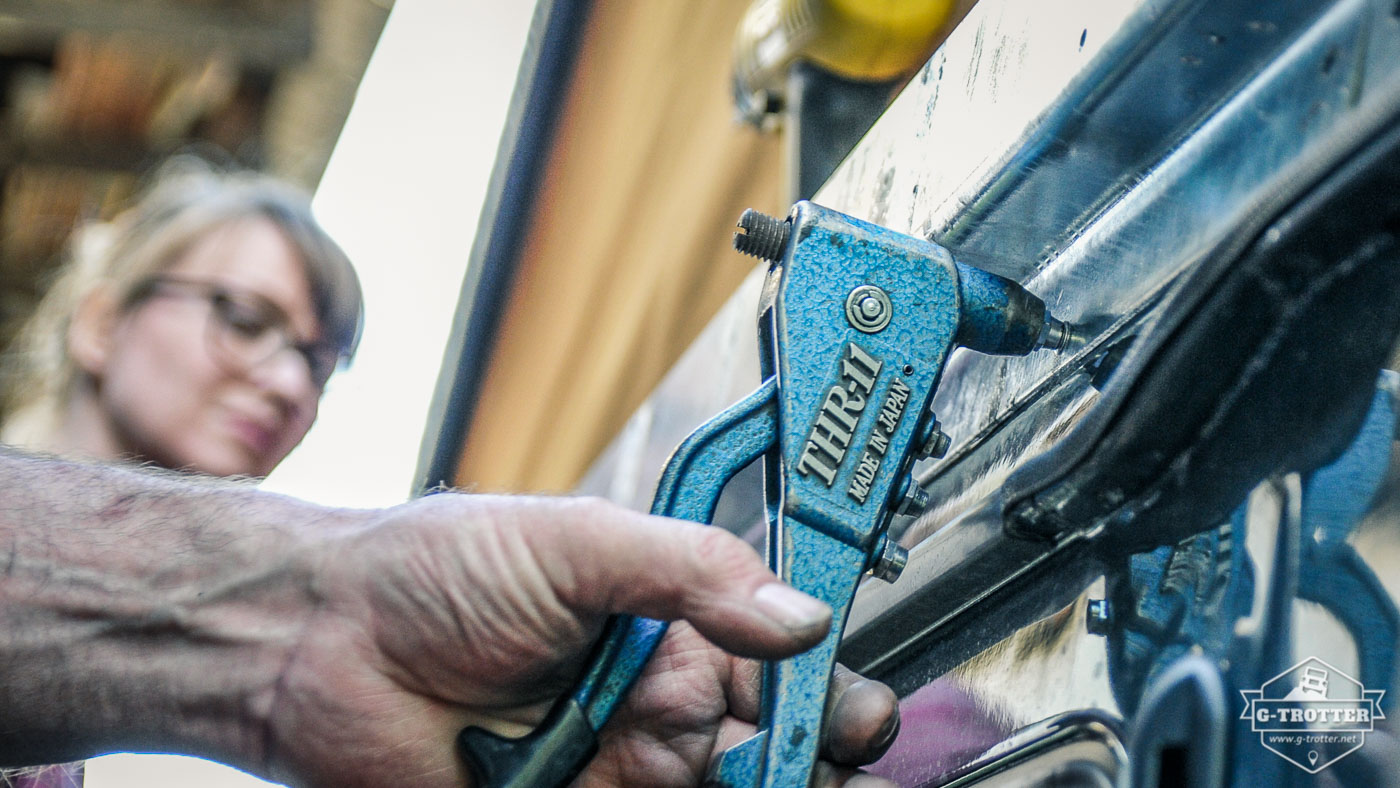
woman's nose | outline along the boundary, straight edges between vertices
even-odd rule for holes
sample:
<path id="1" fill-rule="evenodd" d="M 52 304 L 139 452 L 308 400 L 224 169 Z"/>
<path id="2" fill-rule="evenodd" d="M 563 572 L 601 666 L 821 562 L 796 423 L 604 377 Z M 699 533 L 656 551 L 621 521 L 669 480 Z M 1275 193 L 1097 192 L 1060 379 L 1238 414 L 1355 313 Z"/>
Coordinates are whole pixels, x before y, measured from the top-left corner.
<path id="1" fill-rule="evenodd" d="M 307 363 L 293 347 L 284 347 L 279 351 L 250 368 L 249 377 L 258 388 L 282 400 L 287 405 L 297 405 L 303 403 L 308 396 L 314 396 L 315 389 Z"/>

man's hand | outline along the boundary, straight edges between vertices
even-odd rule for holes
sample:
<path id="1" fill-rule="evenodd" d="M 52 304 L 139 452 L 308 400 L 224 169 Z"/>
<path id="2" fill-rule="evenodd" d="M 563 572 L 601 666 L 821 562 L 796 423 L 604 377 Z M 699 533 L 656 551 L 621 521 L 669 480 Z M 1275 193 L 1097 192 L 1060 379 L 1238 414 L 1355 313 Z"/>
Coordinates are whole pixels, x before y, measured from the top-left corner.
<path id="1" fill-rule="evenodd" d="M 713 755 L 753 733 L 757 711 L 758 659 L 794 654 L 820 641 L 831 621 L 828 607 L 779 583 L 749 546 L 721 530 L 640 515 L 597 500 L 439 495 L 387 511 L 373 524 L 322 544 L 314 573 L 315 608 L 282 676 L 267 721 L 266 771 L 275 779 L 325 786 L 380 785 L 459 786 L 470 780 L 454 748 L 456 734 L 468 724 L 485 725 L 509 736 L 525 732 L 570 683 L 607 615 L 622 612 L 686 622 L 674 626 L 603 736 L 599 755 L 581 778 L 582 785 L 698 786 Z M 897 724 L 895 697 L 887 688 L 839 670 L 832 697 L 821 784 L 840 785 L 890 744 Z"/>
<path id="2" fill-rule="evenodd" d="M 55 763 L 118 750 L 186 753 L 220 760 L 277 780 L 308 786 L 458 786 L 470 784 L 454 742 L 463 726 L 480 723 L 503 733 L 525 732 L 573 679 L 607 615 L 618 612 L 679 620 L 602 736 L 600 753 L 582 778 L 584 785 L 696 786 L 713 754 L 750 734 L 757 711 L 757 663 L 748 658 L 794 654 L 818 641 L 829 627 L 829 609 L 779 583 L 747 545 L 717 529 L 645 516 L 600 501 L 441 495 L 381 511 L 332 510 L 234 485 L 0 452 L 0 666 L 0 767 Z M 837 785 L 884 749 L 896 728 L 895 698 L 887 688 L 838 671 L 829 709 L 822 782 Z"/>

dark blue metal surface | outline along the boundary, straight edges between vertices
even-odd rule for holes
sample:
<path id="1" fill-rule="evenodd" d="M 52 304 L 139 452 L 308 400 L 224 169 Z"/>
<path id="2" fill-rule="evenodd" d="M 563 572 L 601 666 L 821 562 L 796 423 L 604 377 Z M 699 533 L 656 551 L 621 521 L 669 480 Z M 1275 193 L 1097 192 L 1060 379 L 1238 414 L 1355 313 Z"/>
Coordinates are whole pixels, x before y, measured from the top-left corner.
<path id="1" fill-rule="evenodd" d="M 1247 503 L 1225 525 L 1170 546 L 1132 556 L 1121 596 L 1114 599 L 1115 621 L 1110 669 L 1115 675 L 1115 688 L 1123 708 L 1131 713 L 1144 685 L 1169 664 L 1191 651 L 1228 655 L 1236 636 L 1234 622 L 1249 615 L 1254 605 L 1255 583 L 1246 544 Z M 1395 673 L 1395 650 L 1400 640 L 1400 614 L 1372 570 L 1362 560 L 1348 540 L 1363 519 L 1386 476 L 1396 425 L 1395 390 L 1400 381 L 1394 373 L 1384 374 L 1365 422 L 1353 443 L 1337 461 L 1311 474 L 1302 485 L 1300 534 L 1297 540 L 1297 598 L 1318 604 L 1334 615 L 1356 642 L 1361 683 L 1383 687 Z M 1270 677 L 1278 660 L 1266 661 L 1261 676 L 1239 675 L 1234 677 L 1243 688 Z M 1254 669 L 1258 659 L 1234 659 Z"/>
<path id="2" fill-rule="evenodd" d="M 1320 604 L 1335 616 L 1356 641 L 1361 683 L 1374 687 L 1386 687 L 1396 674 L 1396 650 L 1400 645 L 1400 612 L 1373 571 L 1349 540 L 1380 491 L 1386 476 L 1396 428 L 1396 392 L 1400 385 L 1400 376 L 1385 372 L 1368 416 L 1351 448 L 1336 462 L 1312 474 L 1306 482 L 1302 508 L 1304 534 L 1301 540 L 1299 598 Z M 1388 693 L 1381 704 L 1387 711 L 1393 708 L 1394 693 Z"/>
<path id="3" fill-rule="evenodd" d="M 1385 688 L 1394 676 L 1396 647 L 1400 640 L 1400 612 L 1349 540 L 1369 510 L 1387 474 L 1396 427 L 1396 395 L 1400 377 L 1389 371 L 1383 374 L 1364 425 L 1349 448 L 1337 461 L 1312 473 L 1300 486 L 1296 529 L 1280 526 L 1274 540 L 1278 547 L 1272 567 L 1264 574 L 1268 600 L 1256 611 L 1256 580 L 1245 541 L 1251 524 L 1247 503 L 1226 524 L 1173 546 L 1133 556 L 1113 605 L 1113 626 L 1106 633 L 1110 646 L 1109 670 L 1118 701 L 1125 714 L 1154 719 L 1138 702 L 1152 688 L 1161 686 L 1172 667 L 1194 654 L 1217 658 L 1230 669 L 1224 677 L 1233 701 L 1239 690 L 1254 689 L 1297 660 L 1285 631 L 1291 627 L 1293 598 L 1315 603 L 1334 616 L 1355 644 L 1361 684 Z M 1255 778 L 1276 785 L 1307 777 L 1262 747 L 1236 746 L 1230 768 L 1236 785 Z M 1235 726 L 1234 740 L 1245 746 L 1258 737 L 1247 722 L 1226 714 L 1211 724 Z M 1253 637 L 1242 637 L 1236 622 L 1256 614 L 1262 622 Z M 1380 705 L 1388 712 L 1393 703 L 1387 692 Z"/>

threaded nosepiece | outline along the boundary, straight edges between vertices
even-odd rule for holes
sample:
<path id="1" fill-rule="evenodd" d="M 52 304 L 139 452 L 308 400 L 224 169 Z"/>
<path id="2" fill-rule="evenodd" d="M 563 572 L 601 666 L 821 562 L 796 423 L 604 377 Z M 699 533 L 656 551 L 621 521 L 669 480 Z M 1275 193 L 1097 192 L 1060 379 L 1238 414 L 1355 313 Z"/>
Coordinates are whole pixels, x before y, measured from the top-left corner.
<path id="1" fill-rule="evenodd" d="M 1070 327 L 1065 323 L 1046 313 L 1045 320 L 1035 346 L 1038 349 L 1049 349 L 1055 351 L 1064 351 L 1069 347 L 1072 334 Z"/>
<path id="2" fill-rule="evenodd" d="M 791 224 L 786 219 L 780 220 L 748 208 L 741 216 L 737 225 L 744 232 L 736 232 L 733 237 L 734 248 L 742 253 L 772 262 L 781 262 L 791 230 Z"/>

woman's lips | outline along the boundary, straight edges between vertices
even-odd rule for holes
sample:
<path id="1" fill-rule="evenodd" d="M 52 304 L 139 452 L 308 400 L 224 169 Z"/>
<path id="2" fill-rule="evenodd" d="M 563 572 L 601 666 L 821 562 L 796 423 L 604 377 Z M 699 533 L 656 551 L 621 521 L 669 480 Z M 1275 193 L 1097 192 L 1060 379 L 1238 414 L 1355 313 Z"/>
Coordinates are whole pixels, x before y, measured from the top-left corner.
<path id="1" fill-rule="evenodd" d="M 277 430 L 273 426 L 246 416 L 234 415 L 229 422 L 230 430 L 239 442 L 245 445 L 250 451 L 259 456 L 267 454 L 272 448 L 277 438 Z"/>

